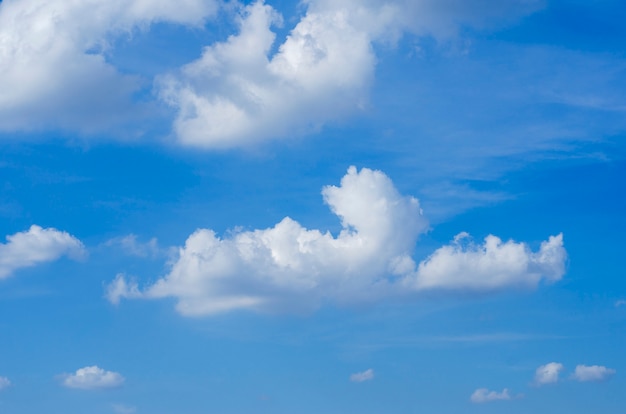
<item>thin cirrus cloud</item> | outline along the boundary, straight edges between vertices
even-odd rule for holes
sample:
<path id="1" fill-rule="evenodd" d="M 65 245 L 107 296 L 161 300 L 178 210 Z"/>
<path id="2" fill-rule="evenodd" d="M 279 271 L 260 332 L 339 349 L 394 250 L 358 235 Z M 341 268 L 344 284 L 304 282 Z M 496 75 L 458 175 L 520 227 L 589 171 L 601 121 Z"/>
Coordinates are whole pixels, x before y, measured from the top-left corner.
<path id="1" fill-rule="evenodd" d="M 417 266 L 411 255 L 419 235 L 428 230 L 428 224 L 421 211 L 419 201 L 413 197 L 401 195 L 387 176 L 380 171 L 350 167 L 338 186 L 326 186 L 322 191 L 324 201 L 340 220 L 343 228 L 336 237 L 328 232 L 306 229 L 288 216 L 272 228 L 238 232 L 226 238 L 219 238 L 212 230 L 200 229 L 194 232 L 180 249 L 167 275 L 143 289 L 120 273 L 108 287 L 106 297 L 115 304 L 122 298 L 154 299 L 172 297 L 177 299 L 177 310 L 184 315 L 206 315 L 242 309 L 264 312 L 293 312 L 314 310 L 326 302 L 344 305 L 376 302 L 391 298 L 407 298 L 427 291 L 460 292 L 493 292 L 504 289 L 520 288 L 536 288 L 540 282 L 555 282 L 563 276 L 566 256 L 561 235 L 552 237 L 533 253 L 525 243 L 503 242 L 494 236 L 488 236 L 483 246 L 468 242 L 460 243 L 468 237 L 463 233 L 452 245 L 441 247 Z"/>
<path id="2" fill-rule="evenodd" d="M 74 374 L 64 374 L 61 376 L 62 380 L 62 385 L 69 388 L 88 390 L 115 388 L 121 386 L 125 380 L 123 376 L 117 372 L 107 371 L 97 366 L 88 366 L 78 369 Z"/>
<path id="3" fill-rule="evenodd" d="M 11 385 L 11 381 L 6 377 L 4 377 L 0 376 L 0 391 L 4 389 L 5 389 Z"/>
<path id="4" fill-rule="evenodd" d="M 538 367 L 535 372 L 534 383 L 539 386 L 549 384 L 555 383 L 559 381 L 559 377 L 561 373 L 564 369 L 564 365 L 556 362 L 552 362 Z"/>
<path id="5" fill-rule="evenodd" d="M 474 391 L 470 397 L 470 401 L 474 403 L 484 403 L 496 401 L 508 400 L 512 399 L 508 389 L 504 389 L 500 392 L 495 391 L 491 391 L 486 388 L 481 388 Z"/>
<path id="6" fill-rule="evenodd" d="M 199 26 L 217 11 L 218 1 L 186 0 L 174 3 L 166 0 L 90 0 L 75 2 L 60 0 L 22 0 L 0 2 L 0 114 L 0 130 L 27 130 L 35 128 L 58 127 L 82 130 L 104 129 L 107 124 L 129 112 L 131 96 L 140 86 L 140 77 L 121 73 L 107 61 L 106 54 L 110 52 L 115 38 L 149 27 L 152 23 L 161 22 Z"/>
<path id="7" fill-rule="evenodd" d="M 362 382 L 369 381 L 374 379 L 374 373 L 373 369 L 368 369 L 362 372 L 358 372 L 350 375 L 350 381 L 355 382 Z"/>
<path id="8" fill-rule="evenodd" d="M 351 114 L 366 106 L 369 87 L 374 78 L 376 59 L 373 46 L 375 42 L 394 43 L 405 31 L 421 35 L 452 36 L 461 25 L 481 26 L 496 18 L 530 13 L 540 7 L 537 1 L 476 2 L 470 7 L 464 2 L 449 0 L 444 7 L 432 0 L 383 2 L 374 0 L 365 2 L 313 0 L 306 2 L 307 11 L 274 54 L 270 55 L 276 38 L 271 26 L 282 24 L 282 18 L 276 10 L 260 0 L 243 8 L 238 18 L 239 32 L 225 41 L 207 46 L 200 58 L 184 66 L 178 71 L 157 77 L 156 86 L 160 99 L 176 109 L 174 132 L 181 144 L 209 148 L 242 146 L 268 139 L 297 135 L 317 130 L 320 126 Z"/>
<path id="9" fill-rule="evenodd" d="M 43 228 L 33 224 L 27 231 L 21 232 L 6 236 L 7 242 L 0 245 L 0 279 L 6 278 L 14 274 L 18 269 L 35 266 L 39 264 L 56 260 L 63 256 L 68 256 L 74 259 L 78 259 L 84 256 L 86 253 L 84 246 L 78 239 L 68 233 L 52 228 Z"/>
<path id="10" fill-rule="evenodd" d="M 604 381 L 612 377 L 616 372 L 616 370 L 603 366 L 595 365 L 590 366 L 584 365 L 577 365 L 574 372 L 571 377 L 575 380 L 582 382 L 599 382 Z"/>

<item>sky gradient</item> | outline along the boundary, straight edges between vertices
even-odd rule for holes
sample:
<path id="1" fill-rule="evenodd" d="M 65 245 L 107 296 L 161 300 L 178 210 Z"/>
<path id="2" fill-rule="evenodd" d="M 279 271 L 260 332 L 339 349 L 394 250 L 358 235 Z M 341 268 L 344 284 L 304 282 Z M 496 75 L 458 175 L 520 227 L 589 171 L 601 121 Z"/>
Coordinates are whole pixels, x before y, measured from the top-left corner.
<path id="1" fill-rule="evenodd" d="M 626 31 L 622 22 L 626 7 L 620 1 L 500 0 L 309 0 L 305 1 L 137 0 L 2 0 L 0 6 L 0 413 L 14 414 L 64 413 L 68 414 L 325 413 L 524 413 L 622 414 L 626 406 L 626 290 L 623 236 L 626 232 Z"/>

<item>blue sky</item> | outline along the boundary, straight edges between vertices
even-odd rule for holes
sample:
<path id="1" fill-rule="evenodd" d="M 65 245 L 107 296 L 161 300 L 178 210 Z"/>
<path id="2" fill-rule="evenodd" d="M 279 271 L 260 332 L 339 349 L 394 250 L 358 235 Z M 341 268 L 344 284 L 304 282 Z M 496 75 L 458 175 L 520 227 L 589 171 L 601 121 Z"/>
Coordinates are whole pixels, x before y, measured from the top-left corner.
<path id="1" fill-rule="evenodd" d="M 626 291 L 623 236 L 626 232 L 626 32 L 622 20 L 626 7 L 618 1 L 444 0 L 224 2 L 220 0 L 45 1 L 7 0 L 0 2 L 0 225 L 0 413 L 16 414 L 50 412 L 107 414 L 284 413 L 546 413 L 554 411 L 621 413 L 625 410 Z"/>

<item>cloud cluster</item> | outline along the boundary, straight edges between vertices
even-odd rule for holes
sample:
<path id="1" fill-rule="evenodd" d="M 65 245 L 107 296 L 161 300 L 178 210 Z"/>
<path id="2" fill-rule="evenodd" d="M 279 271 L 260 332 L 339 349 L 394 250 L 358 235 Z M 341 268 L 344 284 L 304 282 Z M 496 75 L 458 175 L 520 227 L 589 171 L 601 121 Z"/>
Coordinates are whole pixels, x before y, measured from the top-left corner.
<path id="1" fill-rule="evenodd" d="M 121 386 L 125 379 L 122 375 L 116 372 L 106 371 L 96 366 L 88 366 L 77 370 L 74 374 L 66 374 L 62 376 L 62 383 L 65 387 L 86 390 L 100 389 L 115 388 Z"/>
<path id="2" fill-rule="evenodd" d="M 553 282 L 563 275 L 566 255 L 560 234 L 544 242 L 538 252 L 532 252 L 524 243 L 502 242 L 494 236 L 488 236 L 484 246 L 460 245 L 460 236 L 453 246 L 444 246 L 417 266 L 411 255 L 417 239 L 429 227 L 416 198 L 401 195 L 387 176 L 379 171 L 350 167 L 338 186 L 326 186 L 322 192 L 324 201 L 340 220 L 343 228 L 337 236 L 318 230 L 308 230 L 288 216 L 272 228 L 237 232 L 226 238 L 219 238 L 212 230 L 200 229 L 193 233 L 182 247 L 168 274 L 143 290 L 120 274 L 107 288 L 107 298 L 117 304 L 121 298 L 176 298 L 178 311 L 186 315 L 212 314 L 238 309 L 248 309 L 267 312 L 308 311 L 328 302 L 339 304 L 364 303 L 417 294 L 430 290 L 493 291 L 508 288 L 534 288 L 543 280 Z"/>
<path id="3" fill-rule="evenodd" d="M 575 371 L 571 374 L 570 378 L 580 382 L 599 382 L 607 380 L 615 374 L 616 370 L 604 366 L 596 365 L 589 366 L 581 364 L 576 366 Z M 565 368 L 563 364 L 555 362 L 552 362 L 537 368 L 535 375 L 534 383 L 537 385 L 541 385 L 557 383 L 560 379 L 559 377 Z"/>
<path id="4" fill-rule="evenodd" d="M 243 8 L 238 20 L 239 32 L 224 42 L 207 46 L 199 59 L 184 66 L 180 71 L 160 77 L 157 82 L 160 98 L 178 111 L 173 130 L 182 144 L 213 148 L 239 146 L 266 139 L 296 135 L 318 129 L 322 125 L 354 112 L 366 104 L 369 86 L 373 80 L 376 62 L 373 46 L 375 42 L 393 42 L 406 31 L 423 35 L 450 36 L 461 24 L 480 25 L 491 17 L 531 12 L 539 5 L 536 1 L 476 2 L 445 1 L 445 6 L 433 0 L 411 1 L 349 1 L 308 0 L 306 12 L 274 54 L 275 35 L 271 26 L 283 24 L 277 11 L 260 0 Z"/>
<path id="5" fill-rule="evenodd" d="M 0 3 L 0 109 L 0 130 L 28 129 L 51 126 L 84 129 L 103 128 L 114 119 L 128 111 L 132 94 L 139 86 L 139 77 L 122 74 L 106 60 L 106 56 L 115 38 L 160 21 L 200 26 L 206 17 L 216 12 L 218 2 L 211 0 L 186 0 L 175 2 L 164 0 L 94 0 L 76 1 L 54 0 L 8 0 Z"/>
<path id="6" fill-rule="evenodd" d="M 358 372 L 350 375 L 350 381 L 355 382 L 363 382 L 371 380 L 375 379 L 374 378 L 374 373 L 373 369 L 368 369 L 362 372 Z"/>
<path id="7" fill-rule="evenodd" d="M 20 232 L 6 237 L 7 241 L 5 244 L 0 244 L 0 279 L 6 278 L 12 275 L 17 269 L 34 266 L 41 263 L 53 261 L 63 256 L 68 256 L 76 260 L 86 254 L 83 244 L 78 239 L 66 232 L 60 231 L 53 228 L 43 228 L 33 224 L 28 231 Z"/>
<path id="8" fill-rule="evenodd" d="M 474 391 L 470 397 L 470 401 L 474 403 L 483 403 L 501 400 L 509 400 L 512 398 L 510 394 L 508 389 L 504 389 L 500 392 L 495 391 L 491 391 L 485 388 L 481 388 Z"/>

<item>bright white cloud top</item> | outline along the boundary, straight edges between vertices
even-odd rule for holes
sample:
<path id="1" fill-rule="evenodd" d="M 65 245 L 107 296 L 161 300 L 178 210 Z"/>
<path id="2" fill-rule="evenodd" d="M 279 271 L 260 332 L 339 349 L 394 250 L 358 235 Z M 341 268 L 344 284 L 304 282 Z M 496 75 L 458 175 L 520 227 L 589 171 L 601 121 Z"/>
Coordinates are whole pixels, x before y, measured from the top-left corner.
<path id="1" fill-rule="evenodd" d="M 572 378 L 578 381 L 583 382 L 598 382 L 607 380 L 615 374 L 616 370 L 608 368 L 604 366 L 594 365 L 590 366 L 584 365 L 576 365 L 575 372 L 572 374 Z"/>
<path id="2" fill-rule="evenodd" d="M 216 12 L 218 2 L 211 0 L 187 0 L 175 2 L 164 0 L 90 0 L 75 2 L 60 0 L 8 0 L 0 3 L 0 109 L 0 130 L 39 128 L 43 126 L 57 126 L 81 129 L 105 128 L 112 116 L 121 116 L 129 107 L 131 94 L 140 87 L 138 76 L 124 75 L 106 61 L 106 53 L 110 51 L 115 38 L 149 26 L 156 21 L 201 26 L 206 18 Z"/>
<path id="3" fill-rule="evenodd" d="M 536 369 L 534 381 L 535 385 L 543 385 L 555 383 L 559 381 L 559 377 L 560 373 L 564 370 L 564 365 L 556 362 L 552 362 L 541 366 Z"/>
<path id="4" fill-rule="evenodd" d="M 31 267 L 39 264 L 56 260 L 63 256 L 68 256 L 74 259 L 78 259 L 84 256 L 86 252 L 83 245 L 78 239 L 66 232 L 60 231 L 53 228 L 43 228 L 34 224 L 27 231 L 21 232 L 6 236 L 7 243 L 0 245 L 0 279 L 7 278 L 20 268 Z"/>
<path id="5" fill-rule="evenodd" d="M 88 366 L 77 370 L 74 374 L 66 374 L 62 376 L 62 383 L 65 387 L 85 390 L 102 389 L 115 388 L 121 386 L 125 380 L 123 376 L 117 372 L 107 371 L 97 366 Z"/>
<path id="6" fill-rule="evenodd" d="M 460 2 L 450 1 L 449 10 L 432 1 L 367 1 L 363 2 L 308 0 L 307 11 L 275 54 L 269 55 L 276 38 L 271 26 L 282 24 L 282 18 L 275 9 L 259 0 L 241 10 L 238 34 L 230 36 L 227 41 L 207 46 L 199 59 L 184 66 L 179 72 L 163 76 L 157 81 L 161 99 L 176 108 L 178 112 L 174 125 L 176 135 L 182 144 L 204 147 L 226 147 L 239 146 L 265 139 L 301 134 L 318 129 L 321 125 L 353 113 L 366 104 L 369 87 L 374 77 L 376 58 L 373 48 L 375 42 L 393 42 L 406 31 L 422 34 L 449 35 L 456 30 L 457 24 L 481 24 L 488 15 L 527 12 L 538 6 L 536 2 L 509 1 L 506 8 L 489 1 L 490 7 L 478 8 L 458 7 Z"/>
<path id="7" fill-rule="evenodd" d="M 0 376 L 0 391 L 10 386 L 11 385 L 11 381 L 6 377 Z"/>
<path id="8" fill-rule="evenodd" d="M 494 236 L 488 236 L 485 247 L 467 246 L 442 247 L 417 267 L 411 255 L 419 235 L 429 229 L 416 198 L 401 195 L 387 176 L 379 171 L 350 167 L 338 186 L 326 186 L 322 192 L 325 202 L 340 219 L 343 228 L 336 238 L 328 232 L 307 229 L 288 217 L 269 229 L 239 232 L 227 238 L 220 238 L 211 230 L 200 228 L 189 237 L 167 275 L 141 292 L 136 283 L 127 281 L 121 274 L 108 287 L 107 297 L 114 304 L 122 298 L 178 298 L 177 310 L 186 315 L 211 314 L 241 309 L 270 312 L 305 311 L 318 308 L 324 303 L 349 304 L 379 301 L 387 298 L 413 295 L 426 290 L 490 291 L 516 287 L 535 288 L 542 279 L 550 282 L 560 279 L 564 271 L 565 252 L 560 234 L 543 243 L 539 252 L 533 253 L 524 243 L 502 242 Z"/>
<path id="9" fill-rule="evenodd" d="M 491 391 L 486 388 L 481 388 L 474 391 L 470 397 L 470 401 L 474 403 L 484 403 L 496 401 L 501 400 L 509 400 L 512 398 L 510 394 L 508 389 L 504 389 L 500 392 L 495 391 Z"/>
<path id="10" fill-rule="evenodd" d="M 373 369 L 368 369 L 362 372 L 358 372 L 350 375 L 350 381 L 355 382 L 362 382 L 369 381 L 374 379 L 374 373 Z"/>

